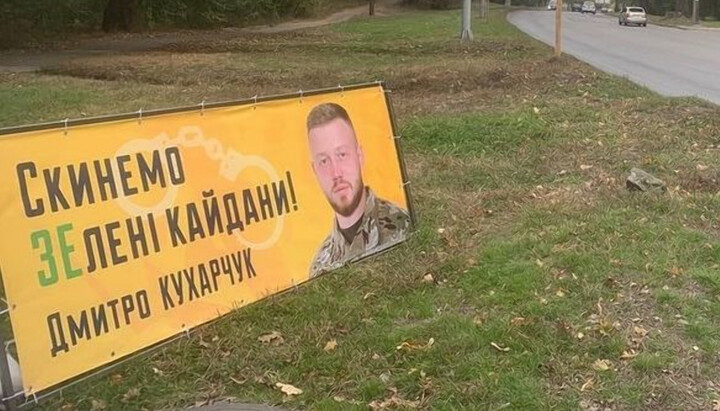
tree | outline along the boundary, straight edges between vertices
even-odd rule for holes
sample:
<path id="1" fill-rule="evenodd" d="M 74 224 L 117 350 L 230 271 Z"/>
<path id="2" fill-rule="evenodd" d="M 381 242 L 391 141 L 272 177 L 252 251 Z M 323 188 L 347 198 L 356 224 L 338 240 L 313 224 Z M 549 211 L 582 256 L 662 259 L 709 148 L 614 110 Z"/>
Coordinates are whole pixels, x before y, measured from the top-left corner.
<path id="1" fill-rule="evenodd" d="M 372 16 L 375 14 L 375 6 L 376 0 L 369 0 L 369 15 Z"/>
<path id="2" fill-rule="evenodd" d="M 104 11 L 102 23 L 102 30 L 106 32 L 119 31 L 131 31 L 136 30 L 141 27 L 140 9 L 138 4 L 138 0 L 108 0 L 107 4 Z"/>

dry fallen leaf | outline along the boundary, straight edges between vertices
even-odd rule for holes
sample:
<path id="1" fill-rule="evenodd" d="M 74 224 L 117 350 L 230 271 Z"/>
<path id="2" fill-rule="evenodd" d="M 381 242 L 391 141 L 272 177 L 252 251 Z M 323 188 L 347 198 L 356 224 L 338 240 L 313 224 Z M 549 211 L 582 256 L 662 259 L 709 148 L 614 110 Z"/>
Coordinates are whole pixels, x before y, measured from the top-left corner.
<path id="1" fill-rule="evenodd" d="M 523 317 L 516 317 L 512 319 L 511 320 L 511 324 L 514 326 L 521 326 L 527 323 L 527 320 Z"/>
<path id="2" fill-rule="evenodd" d="M 578 332 L 576 336 L 576 337 L 578 340 L 582 340 L 584 337 L 584 333 L 580 332 Z"/>
<path id="3" fill-rule="evenodd" d="M 540 111 L 540 109 L 536 107 L 533 107 L 533 110 L 535 114 L 538 114 Z"/>
<path id="4" fill-rule="evenodd" d="M 276 385 L 282 392 L 289 396 L 298 395 L 303 393 L 304 392 L 300 389 L 292 385 L 279 382 L 277 382 Z"/>
<path id="5" fill-rule="evenodd" d="M 559 290 L 556 292 L 556 296 L 561 298 L 565 296 L 565 292 L 561 290 Z"/>
<path id="6" fill-rule="evenodd" d="M 580 391 L 583 392 L 588 389 L 592 388 L 594 384 L 594 380 L 591 378 L 585 382 L 581 387 Z"/>
<path id="7" fill-rule="evenodd" d="M 230 379 L 230 380 L 239 385 L 243 385 L 247 380 L 239 380 L 231 376 Z"/>
<path id="8" fill-rule="evenodd" d="M 634 358 L 635 357 L 638 355 L 635 351 L 631 349 L 630 351 L 624 351 L 620 358 L 625 360 Z"/>
<path id="9" fill-rule="evenodd" d="M 635 334 L 636 334 L 641 337 L 645 337 L 648 333 L 648 331 L 641 326 L 635 326 L 634 329 Z"/>
<path id="10" fill-rule="evenodd" d="M 105 410 L 107 406 L 107 404 L 102 400 L 97 400 L 93 399 L 91 402 L 92 406 L 90 411 L 96 411 Z"/>
<path id="11" fill-rule="evenodd" d="M 608 360 L 602 359 L 598 359 L 593 363 L 592 367 L 597 371 L 606 371 L 610 370 L 611 366 L 611 362 Z"/>
<path id="12" fill-rule="evenodd" d="M 710 167 L 701 164 L 697 164 L 696 169 L 699 171 L 704 171 L 708 169 Z"/>
<path id="13" fill-rule="evenodd" d="M 374 353 L 372 357 L 373 360 L 379 360 L 382 358 L 376 353 Z"/>
<path id="14" fill-rule="evenodd" d="M 199 341 L 199 345 L 203 347 L 204 348 L 210 348 L 211 346 L 210 344 L 206 342 L 201 338 Z"/>
<path id="15" fill-rule="evenodd" d="M 125 403 L 133 399 L 138 397 L 140 394 L 140 389 L 138 388 L 132 388 L 123 395 L 122 402 Z"/>
<path id="16" fill-rule="evenodd" d="M 509 352 L 510 350 L 510 348 L 508 347 L 502 347 L 494 342 L 489 343 L 495 348 L 500 351 L 505 352 Z"/>
<path id="17" fill-rule="evenodd" d="M 594 167 L 591 165 L 580 165 L 580 169 L 584 171 L 590 169 Z"/>
<path id="18" fill-rule="evenodd" d="M 432 283 L 434 282 L 434 278 L 431 273 L 430 275 L 429 273 L 422 278 L 422 282 L 425 283 Z"/>
<path id="19" fill-rule="evenodd" d="M 163 374 L 165 373 L 161 370 L 155 367 L 152 368 L 154 374 L 161 376 L 165 375 Z"/>
<path id="20" fill-rule="evenodd" d="M 279 332 L 275 331 L 271 332 L 272 333 L 261 335 L 257 340 L 264 344 L 270 344 L 276 346 L 281 344 L 285 341 L 284 340 L 282 336 Z"/>
<path id="21" fill-rule="evenodd" d="M 428 343 L 424 345 L 415 343 L 406 342 L 402 342 L 400 345 L 396 346 L 396 350 L 404 350 L 402 349 L 408 350 L 429 349 L 433 346 L 435 341 L 433 337 L 428 340 Z"/>
<path id="22" fill-rule="evenodd" d="M 110 378 L 112 384 L 117 384 L 121 382 L 123 378 L 123 376 L 122 375 L 118 373 L 115 373 L 111 375 Z"/>
<path id="23" fill-rule="evenodd" d="M 337 343 L 335 339 L 332 339 L 327 342 L 324 348 L 325 351 L 328 352 L 334 351 L 337 346 Z"/>

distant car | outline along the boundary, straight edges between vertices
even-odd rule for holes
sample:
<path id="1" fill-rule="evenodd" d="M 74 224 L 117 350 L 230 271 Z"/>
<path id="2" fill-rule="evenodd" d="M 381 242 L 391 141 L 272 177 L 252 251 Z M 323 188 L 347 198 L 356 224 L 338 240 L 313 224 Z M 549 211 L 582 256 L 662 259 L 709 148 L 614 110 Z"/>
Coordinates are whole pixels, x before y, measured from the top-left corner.
<path id="1" fill-rule="evenodd" d="M 551 0 L 548 2 L 547 9 L 550 10 L 556 10 L 556 2 L 555 0 Z"/>
<path id="2" fill-rule="evenodd" d="M 596 14 L 596 6 L 594 2 L 592 1 L 585 1 L 582 6 L 581 11 L 583 13 L 589 13 Z"/>
<path id="3" fill-rule="evenodd" d="M 623 7 L 618 20 L 619 25 L 627 25 L 631 24 L 640 25 L 644 27 L 647 26 L 647 22 L 648 20 L 647 15 L 644 9 L 640 7 Z"/>
<path id="4" fill-rule="evenodd" d="M 582 3 L 576 2 L 578 3 L 572 3 L 571 6 L 571 11 L 574 12 L 581 12 L 582 10 Z"/>

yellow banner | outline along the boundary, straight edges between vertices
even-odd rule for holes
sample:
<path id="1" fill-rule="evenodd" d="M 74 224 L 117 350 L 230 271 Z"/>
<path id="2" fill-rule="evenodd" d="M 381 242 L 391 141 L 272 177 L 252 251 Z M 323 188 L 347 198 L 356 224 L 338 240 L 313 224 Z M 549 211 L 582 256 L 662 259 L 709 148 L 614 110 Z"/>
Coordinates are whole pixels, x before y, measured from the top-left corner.
<path id="1" fill-rule="evenodd" d="M 320 274 L 403 241 L 411 226 L 408 203 L 384 89 L 379 85 L 342 91 L 238 105 L 0 136 L 0 206 L 0 261 L 26 394 L 33 394 L 197 326 L 235 309 L 291 287 Z"/>

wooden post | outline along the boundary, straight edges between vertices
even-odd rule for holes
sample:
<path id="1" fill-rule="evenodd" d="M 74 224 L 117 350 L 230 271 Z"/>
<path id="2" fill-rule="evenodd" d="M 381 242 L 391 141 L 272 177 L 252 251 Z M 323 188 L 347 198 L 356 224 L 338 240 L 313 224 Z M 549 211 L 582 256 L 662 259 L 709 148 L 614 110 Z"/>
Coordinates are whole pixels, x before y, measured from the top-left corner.
<path id="1" fill-rule="evenodd" d="M 562 18 L 563 0 L 556 0 L 555 27 L 555 51 L 554 56 L 559 57 L 562 53 Z"/>

